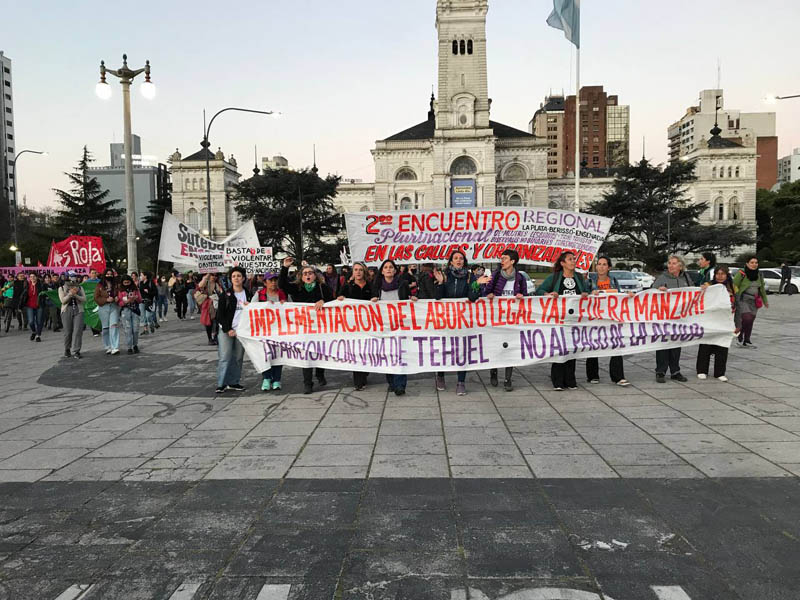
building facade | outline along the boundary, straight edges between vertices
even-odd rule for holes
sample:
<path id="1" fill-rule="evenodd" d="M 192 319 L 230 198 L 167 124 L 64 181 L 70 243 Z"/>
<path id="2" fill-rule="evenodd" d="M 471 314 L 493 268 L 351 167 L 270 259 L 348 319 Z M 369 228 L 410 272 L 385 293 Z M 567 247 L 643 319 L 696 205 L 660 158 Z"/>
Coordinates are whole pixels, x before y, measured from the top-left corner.
<path id="1" fill-rule="evenodd" d="M 794 148 L 791 154 L 781 158 L 778 161 L 778 176 L 777 187 L 796 181 L 800 178 L 800 148 Z"/>
<path id="2" fill-rule="evenodd" d="M 738 110 L 724 108 L 723 89 L 708 89 L 700 92 L 698 105 L 688 107 L 683 117 L 668 127 L 669 160 L 673 161 L 686 156 L 697 147 L 701 138 L 708 138 L 708 133 L 717 122 L 720 129 L 720 137 L 740 142 L 749 134 L 755 141 L 757 154 L 757 188 L 771 189 L 777 181 L 777 155 L 776 118 L 774 112 L 754 113 L 745 113 Z"/>
<path id="3" fill-rule="evenodd" d="M 563 148 L 565 143 L 564 118 L 564 111 L 565 101 L 563 96 L 549 95 L 540 105 L 529 125 L 529 132 L 538 137 L 546 139 L 549 145 L 547 159 L 547 174 L 548 178 L 564 177 L 565 171 Z"/>
<path id="4" fill-rule="evenodd" d="M 5 240 L 13 238 L 14 212 L 16 208 L 16 184 L 12 164 L 15 158 L 14 121 L 14 115 L 12 85 L 12 61 L 0 50 L 0 114 L 2 118 L 0 122 L 0 157 L 2 161 L 0 165 L 0 240 Z"/>
<path id="5" fill-rule="evenodd" d="M 341 183 L 336 201 L 340 210 L 409 210 L 444 207 L 493 206 L 547 206 L 547 141 L 529 133 L 491 120 L 486 61 L 487 53 L 486 24 L 489 0 L 437 0 L 436 25 L 438 37 L 438 99 L 432 95 L 426 120 L 377 142 L 372 152 L 375 168 L 375 183 Z"/>
<path id="6" fill-rule="evenodd" d="M 225 238 L 241 226 L 242 222 L 234 208 L 233 199 L 233 187 L 238 183 L 241 176 L 238 171 L 237 160 L 231 155 L 227 160 L 220 149 L 215 154 L 204 148 L 184 159 L 177 148 L 171 157 L 172 197 L 172 214 L 181 221 L 201 232 L 208 229 L 208 215 L 206 185 L 206 156 L 209 160 L 212 228 L 208 235 L 213 239 L 219 240 Z"/>

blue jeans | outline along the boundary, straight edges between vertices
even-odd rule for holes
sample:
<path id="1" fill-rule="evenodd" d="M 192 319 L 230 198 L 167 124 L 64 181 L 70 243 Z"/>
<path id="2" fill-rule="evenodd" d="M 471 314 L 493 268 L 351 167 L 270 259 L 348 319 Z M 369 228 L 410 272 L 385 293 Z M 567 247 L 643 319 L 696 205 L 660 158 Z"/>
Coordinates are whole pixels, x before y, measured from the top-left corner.
<path id="1" fill-rule="evenodd" d="M 167 316 L 169 305 L 168 297 L 166 296 L 158 295 L 156 301 L 155 307 L 157 312 L 157 318 L 161 319 Z"/>
<path id="2" fill-rule="evenodd" d="M 28 321 L 32 333 L 33 333 L 37 336 L 41 336 L 44 318 L 44 309 L 41 305 L 37 308 L 25 307 Z"/>
<path id="3" fill-rule="evenodd" d="M 195 290 L 193 289 L 186 292 L 187 302 L 187 307 L 188 305 L 187 314 L 189 315 L 193 314 L 197 309 L 197 305 L 194 298 L 194 294 Z"/>
<path id="4" fill-rule="evenodd" d="M 128 349 L 132 349 L 133 347 L 138 345 L 139 325 L 139 316 L 128 308 L 122 308 L 120 316 L 120 321 L 125 332 L 126 341 Z"/>
<path id="5" fill-rule="evenodd" d="M 102 327 L 102 339 L 104 348 L 114 350 L 119 348 L 119 343 L 120 335 L 119 331 L 120 323 L 120 314 L 118 306 L 115 304 L 108 303 L 97 308 Z"/>
<path id="6" fill-rule="evenodd" d="M 281 377 L 283 365 L 273 365 L 271 368 L 261 373 L 264 380 L 270 380 L 273 382 L 281 382 Z"/>
<path id="7" fill-rule="evenodd" d="M 218 337 L 218 375 L 217 386 L 221 387 L 240 383 L 241 374 L 244 355 L 244 348 L 240 341 L 235 337 L 231 337 L 220 329 Z"/>
<path id="8" fill-rule="evenodd" d="M 386 377 L 387 382 L 392 390 L 401 389 L 405 389 L 407 382 L 407 375 L 393 375 L 387 374 Z"/>

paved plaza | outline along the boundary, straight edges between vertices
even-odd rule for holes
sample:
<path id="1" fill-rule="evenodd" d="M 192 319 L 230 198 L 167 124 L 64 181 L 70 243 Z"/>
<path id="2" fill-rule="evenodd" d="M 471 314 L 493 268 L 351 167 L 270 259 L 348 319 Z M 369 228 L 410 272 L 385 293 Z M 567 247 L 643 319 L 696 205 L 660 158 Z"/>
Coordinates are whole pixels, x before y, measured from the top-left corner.
<path id="1" fill-rule="evenodd" d="M 304 396 L 299 370 L 286 368 L 283 394 L 258 392 L 260 376 L 245 364 L 244 392 L 214 396 L 216 357 L 198 321 L 168 322 L 154 335 L 141 338 L 142 355 L 105 356 L 98 339 L 85 334 L 83 360 L 63 359 L 61 336 L 45 333 L 42 344 L 14 331 L 0 338 L 0 600 L 95 600 L 99 598 L 290 600 L 306 599 L 575 600 L 796 599 L 800 586 L 800 398 L 798 297 L 771 297 L 772 308 L 759 313 L 753 338 L 758 349 L 731 348 L 727 383 L 695 378 L 695 349 L 684 349 L 682 366 L 689 383 L 655 383 L 653 354 L 633 355 L 624 361 L 630 388 L 611 385 L 604 370 L 598 386 L 581 381 L 579 391 L 553 392 L 547 364 L 516 369 L 512 393 L 488 386 L 488 371 L 469 373 L 467 397 L 455 396 L 455 376 L 447 375 L 448 391 L 436 393 L 431 375 L 411 376 L 406 397 L 388 396 L 383 376 L 372 374 L 366 391 L 354 393 L 349 373 L 328 371 L 328 386 Z"/>

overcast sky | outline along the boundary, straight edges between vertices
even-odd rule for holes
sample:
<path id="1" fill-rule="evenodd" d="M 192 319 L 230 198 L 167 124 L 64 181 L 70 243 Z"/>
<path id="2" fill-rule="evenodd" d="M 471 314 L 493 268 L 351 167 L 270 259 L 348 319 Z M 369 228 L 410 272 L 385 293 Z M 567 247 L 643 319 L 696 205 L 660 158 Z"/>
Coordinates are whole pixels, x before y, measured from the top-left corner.
<path id="1" fill-rule="evenodd" d="M 294 167 L 310 165 L 315 143 L 319 170 L 372 181 L 375 173 L 370 153 L 375 141 L 426 119 L 431 86 L 436 80 L 435 0 L 302 0 L 138 2 L 124 5 L 95 1 L 66 2 L 32 0 L 6 3 L 0 23 L 0 49 L 13 60 L 16 151 L 28 148 L 49 151 L 49 157 L 26 155 L 19 161 L 19 190 L 33 207 L 53 206 L 56 200 L 50 188 L 67 186 L 63 171 L 73 168 L 85 143 L 96 156 L 98 165 L 108 165 L 108 143 L 122 140 L 122 100 L 118 82 L 109 78 L 115 93 L 110 101 L 99 100 L 94 93 L 100 59 L 116 69 L 127 52 L 131 68 L 150 60 L 159 95 L 152 101 L 143 100 L 136 83 L 133 96 L 133 131 L 141 136 L 143 153 L 164 160 L 177 147 L 185 155 L 198 150 L 202 134 L 202 113 L 233 105 L 285 112 L 283 120 L 228 112 L 215 121 L 211 144 L 237 156 L 240 172 L 249 177 L 257 145 L 259 157 L 282 153 Z M 781 0 L 583 0 L 581 84 L 601 85 L 631 107 L 631 159 L 641 157 L 644 136 L 647 156 L 658 163 L 666 160 L 666 128 L 696 102 L 700 89 L 716 87 L 718 58 L 726 107 L 749 111 L 776 111 L 780 157 L 800 145 L 800 98 L 766 106 L 761 99 L 767 93 L 800 94 L 799 42 L 800 2 Z M 493 119 L 524 130 L 545 94 L 574 90 L 571 43 L 544 22 L 552 7 L 552 0 L 491 0 L 487 24 L 489 88 Z"/>

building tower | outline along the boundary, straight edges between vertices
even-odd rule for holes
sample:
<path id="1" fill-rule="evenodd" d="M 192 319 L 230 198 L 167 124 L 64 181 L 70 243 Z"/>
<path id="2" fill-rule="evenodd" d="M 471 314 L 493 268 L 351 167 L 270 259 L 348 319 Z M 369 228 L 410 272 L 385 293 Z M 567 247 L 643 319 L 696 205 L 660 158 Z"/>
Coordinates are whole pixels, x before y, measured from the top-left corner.
<path id="1" fill-rule="evenodd" d="M 435 104 L 436 130 L 467 129 L 483 129 L 489 127 L 490 101 L 488 95 L 486 40 L 486 17 L 488 10 L 488 0 L 438 0 L 436 26 L 438 33 L 438 100 Z"/>
<path id="2" fill-rule="evenodd" d="M 0 158 L 1 162 L 0 167 L 0 240 L 6 240 L 13 237 L 12 225 L 15 221 L 14 216 L 16 205 L 16 176 L 11 170 L 11 165 L 14 161 L 15 155 L 14 126 L 12 95 L 12 83 L 11 60 L 0 51 Z"/>

